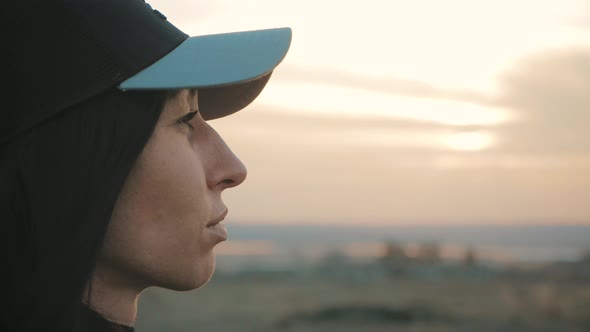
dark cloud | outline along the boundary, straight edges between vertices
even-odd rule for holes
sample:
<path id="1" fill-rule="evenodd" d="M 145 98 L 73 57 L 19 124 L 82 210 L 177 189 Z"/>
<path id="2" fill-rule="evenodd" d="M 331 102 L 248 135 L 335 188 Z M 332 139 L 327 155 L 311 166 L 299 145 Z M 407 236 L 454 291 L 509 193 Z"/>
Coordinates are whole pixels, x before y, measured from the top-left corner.
<path id="1" fill-rule="evenodd" d="M 576 49 L 558 50 L 537 54 L 523 60 L 501 77 L 502 92 L 496 103 L 513 110 L 522 120 L 499 128 L 507 142 L 502 148 L 553 153 L 590 153 L 590 141 L 588 133 L 590 125 L 590 48 L 588 49 Z"/>
<path id="2" fill-rule="evenodd" d="M 501 76 L 502 88 L 503 93 L 499 100 L 501 104 L 508 105 L 532 114 L 543 114 L 543 117 L 531 117 L 533 121 L 565 122 L 578 123 L 580 118 L 590 119 L 590 47 L 589 49 L 554 51 L 535 55 L 520 62 L 512 70 Z"/>

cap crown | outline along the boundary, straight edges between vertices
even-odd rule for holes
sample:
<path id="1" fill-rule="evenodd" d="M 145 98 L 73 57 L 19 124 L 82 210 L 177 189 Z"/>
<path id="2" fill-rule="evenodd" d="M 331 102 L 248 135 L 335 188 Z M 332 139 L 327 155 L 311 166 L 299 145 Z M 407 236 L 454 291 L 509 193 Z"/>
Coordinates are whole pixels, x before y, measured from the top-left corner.
<path id="1" fill-rule="evenodd" d="M 165 17 L 141 0 L 34 0 L 30 1 L 12 1 L 3 8 L 2 18 L 5 24 L 5 49 L 9 59 L 10 68 L 5 79 L 9 86 L 9 98 L 14 106 L 2 109 L 3 119 L 0 123 L 0 144 L 70 107 L 120 83 L 161 58 L 189 37 L 167 21 Z"/>

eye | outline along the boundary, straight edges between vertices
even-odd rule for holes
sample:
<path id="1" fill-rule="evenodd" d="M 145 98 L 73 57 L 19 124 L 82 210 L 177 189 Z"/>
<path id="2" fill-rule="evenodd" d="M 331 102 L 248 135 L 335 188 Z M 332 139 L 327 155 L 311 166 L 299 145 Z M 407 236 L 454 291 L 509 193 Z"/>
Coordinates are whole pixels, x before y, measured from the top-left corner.
<path id="1" fill-rule="evenodd" d="M 189 122 L 199 113 L 198 109 L 197 111 L 190 112 L 185 115 L 181 118 L 176 121 L 181 124 L 185 124 L 191 128 L 191 129 L 195 129 L 194 128 Z"/>

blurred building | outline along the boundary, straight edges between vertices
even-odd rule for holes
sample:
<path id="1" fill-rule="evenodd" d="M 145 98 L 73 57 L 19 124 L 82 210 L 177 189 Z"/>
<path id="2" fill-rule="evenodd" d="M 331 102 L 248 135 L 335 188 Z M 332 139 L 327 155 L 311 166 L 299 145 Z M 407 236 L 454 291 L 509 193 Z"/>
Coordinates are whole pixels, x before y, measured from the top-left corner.
<path id="1" fill-rule="evenodd" d="M 436 242 L 425 242 L 420 245 L 417 250 L 416 259 L 418 262 L 432 264 L 441 262 L 441 249 L 440 245 Z"/>

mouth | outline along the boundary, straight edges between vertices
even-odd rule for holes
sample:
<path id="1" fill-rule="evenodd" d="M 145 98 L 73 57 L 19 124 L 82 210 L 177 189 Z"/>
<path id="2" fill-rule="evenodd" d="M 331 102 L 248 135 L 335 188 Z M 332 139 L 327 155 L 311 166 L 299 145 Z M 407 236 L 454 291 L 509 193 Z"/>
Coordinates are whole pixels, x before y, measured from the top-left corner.
<path id="1" fill-rule="evenodd" d="M 208 227 L 212 227 L 217 225 L 222 221 L 224 220 L 228 212 L 227 208 L 226 210 L 217 217 L 208 222 L 206 226 Z"/>
<path id="2" fill-rule="evenodd" d="M 215 240 L 215 243 L 218 243 L 227 240 L 228 236 L 228 233 L 225 225 L 222 225 L 221 222 L 227 216 L 228 210 L 226 209 L 222 214 L 217 217 L 213 219 L 207 224 L 206 229 L 208 230 L 208 234 L 212 235 Z"/>

